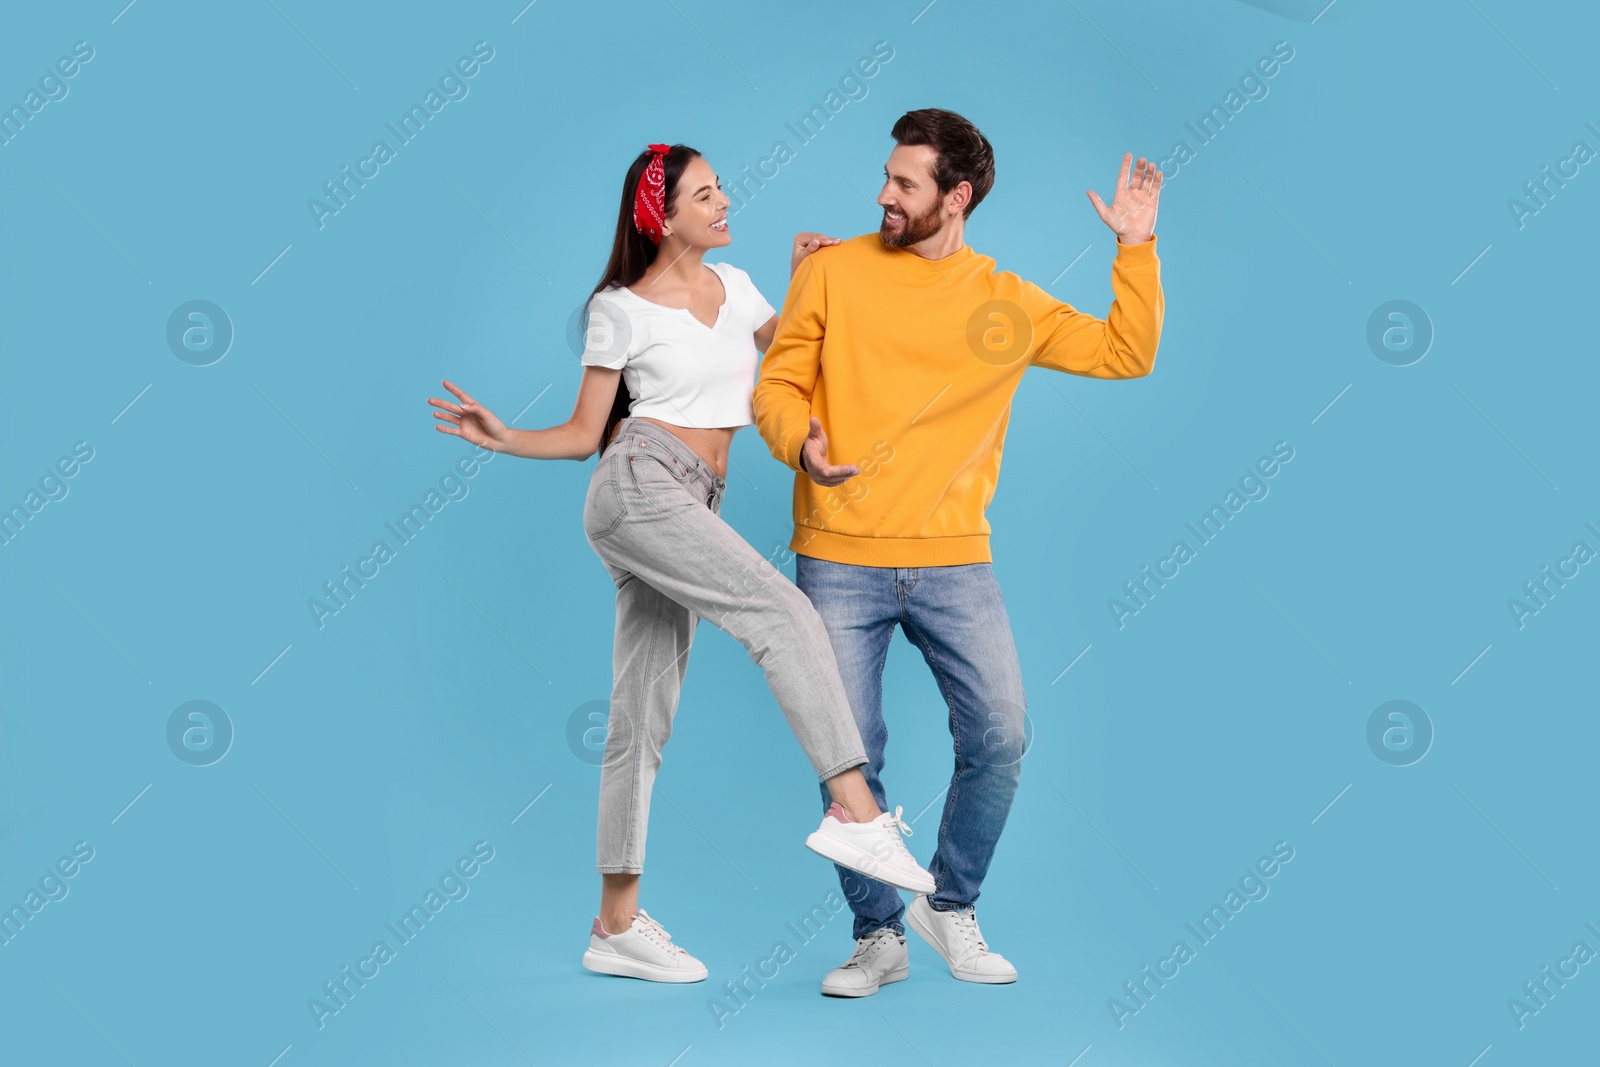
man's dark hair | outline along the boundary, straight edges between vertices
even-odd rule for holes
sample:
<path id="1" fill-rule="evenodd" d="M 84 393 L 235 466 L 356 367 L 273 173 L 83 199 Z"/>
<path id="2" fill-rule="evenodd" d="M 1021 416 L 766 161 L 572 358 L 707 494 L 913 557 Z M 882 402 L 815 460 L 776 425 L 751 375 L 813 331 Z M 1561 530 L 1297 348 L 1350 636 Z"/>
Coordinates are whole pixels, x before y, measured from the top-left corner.
<path id="1" fill-rule="evenodd" d="M 992 147 L 976 126 L 960 115 L 944 109 L 928 108 L 906 112 L 892 127 L 891 136 L 900 145 L 927 145 L 935 149 L 934 178 L 941 196 L 947 194 L 962 181 L 968 181 L 973 195 L 962 213 L 965 219 L 993 187 L 995 169 Z"/>

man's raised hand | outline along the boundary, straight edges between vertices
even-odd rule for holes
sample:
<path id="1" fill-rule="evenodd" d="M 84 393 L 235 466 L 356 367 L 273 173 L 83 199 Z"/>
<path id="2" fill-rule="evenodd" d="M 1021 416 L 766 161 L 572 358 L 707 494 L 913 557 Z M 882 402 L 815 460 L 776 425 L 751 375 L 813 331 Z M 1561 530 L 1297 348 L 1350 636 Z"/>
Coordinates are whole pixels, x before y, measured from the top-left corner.
<path id="1" fill-rule="evenodd" d="M 1092 189 L 1087 194 L 1100 217 L 1118 236 L 1119 242 L 1125 244 L 1143 243 L 1152 237 L 1156 219 L 1159 195 L 1164 176 L 1158 166 L 1142 157 L 1138 161 L 1130 183 L 1129 174 L 1132 154 L 1126 153 L 1122 162 L 1112 205 L 1108 207 Z"/>

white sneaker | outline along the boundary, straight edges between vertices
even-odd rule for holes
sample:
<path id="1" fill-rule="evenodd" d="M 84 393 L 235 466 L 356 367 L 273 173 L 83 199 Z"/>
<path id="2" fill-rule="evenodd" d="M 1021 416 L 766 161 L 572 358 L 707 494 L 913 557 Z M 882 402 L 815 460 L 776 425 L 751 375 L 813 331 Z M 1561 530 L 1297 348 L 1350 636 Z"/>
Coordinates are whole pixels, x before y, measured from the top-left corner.
<path id="1" fill-rule="evenodd" d="M 618 934 L 608 934 L 597 916 L 592 926 L 590 946 L 581 960 L 586 969 L 600 973 L 668 983 L 685 983 L 703 981 L 708 975 L 707 969 L 700 961 L 672 942 L 670 935 L 641 908 L 634 917 L 629 929 Z"/>
<path id="2" fill-rule="evenodd" d="M 931 874 L 916 862 L 904 845 L 901 835 L 910 836 L 913 830 L 899 818 L 903 809 L 897 806 L 893 814 L 885 812 L 869 823 L 853 822 L 838 802 L 834 802 L 825 816 L 819 829 L 807 837 L 807 847 L 840 865 L 897 888 L 919 893 L 932 893 L 936 887 Z"/>
<path id="3" fill-rule="evenodd" d="M 924 895 L 918 894 L 906 911 L 906 922 L 943 957 L 954 977 L 963 981 L 994 984 L 1010 983 L 1017 981 L 1017 970 L 1005 958 L 989 950 L 977 926 L 974 907 L 961 910 L 934 910 Z"/>
<path id="4" fill-rule="evenodd" d="M 860 997 L 875 994 L 881 985 L 904 980 L 908 973 L 908 952 L 905 937 L 890 927 L 882 927 L 858 939 L 853 955 L 845 964 L 829 972 L 822 981 L 821 991 L 824 995 L 840 997 Z"/>

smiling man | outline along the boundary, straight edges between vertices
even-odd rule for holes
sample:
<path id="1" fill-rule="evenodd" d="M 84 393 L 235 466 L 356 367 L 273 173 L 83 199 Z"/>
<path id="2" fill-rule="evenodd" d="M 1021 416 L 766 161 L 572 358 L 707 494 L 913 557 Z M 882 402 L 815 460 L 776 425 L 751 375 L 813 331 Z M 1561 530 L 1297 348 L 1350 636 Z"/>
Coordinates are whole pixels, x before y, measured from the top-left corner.
<path id="1" fill-rule="evenodd" d="M 1018 787 L 1026 701 L 1015 644 L 992 564 L 985 511 L 995 492 L 1012 396 L 1030 365 L 1101 379 L 1142 377 L 1152 371 L 1165 309 L 1153 232 L 1162 177 L 1155 164 L 1125 155 L 1111 206 L 1089 191 L 1091 205 L 1117 236 L 1112 305 L 1105 320 L 1077 311 L 965 245 L 963 224 L 994 184 L 993 148 L 973 124 L 951 111 L 923 108 L 898 119 L 878 203 L 884 211 L 880 230 L 820 249 L 803 260 L 793 277 L 775 338 L 766 353 L 752 401 L 757 428 L 775 456 L 797 472 L 793 496 L 797 584 L 816 606 L 827 628 L 869 761 L 862 769 L 880 806 L 886 737 L 880 681 L 889 643 L 897 625 L 922 653 L 948 706 L 955 760 L 930 869 L 937 887 L 905 907 L 893 887 L 838 868 L 854 919 L 855 952 L 821 984 L 828 996 L 864 996 L 907 976 L 906 921 L 941 954 L 956 979 L 986 983 L 1014 982 L 1017 969 L 985 944 L 974 906 Z"/>

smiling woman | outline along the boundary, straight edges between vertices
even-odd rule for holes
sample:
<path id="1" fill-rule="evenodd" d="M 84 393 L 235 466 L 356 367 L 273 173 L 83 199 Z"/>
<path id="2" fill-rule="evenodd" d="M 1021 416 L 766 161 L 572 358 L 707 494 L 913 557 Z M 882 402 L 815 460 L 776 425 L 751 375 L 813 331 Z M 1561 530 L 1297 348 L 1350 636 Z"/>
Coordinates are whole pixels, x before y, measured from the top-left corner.
<path id="1" fill-rule="evenodd" d="M 612 689 L 601 773 L 596 855 L 603 891 L 582 965 L 598 973 L 671 983 L 702 982 L 709 972 L 638 905 L 650 802 L 663 747 L 670 736 L 694 631 L 703 619 L 737 639 L 760 668 L 832 805 L 805 845 L 836 864 L 899 888 L 926 893 L 936 888 L 931 874 L 916 863 L 901 840 L 910 827 L 880 807 L 859 768 L 867 760 L 826 627 L 807 597 L 720 517 L 729 446 L 737 429 L 753 424 L 752 391 L 760 355 L 776 331 L 778 316 L 745 272 L 727 263 L 704 263 L 706 252 L 729 244 L 728 200 L 710 163 L 686 145 L 652 144 L 637 156 L 625 177 L 611 256 L 589 303 L 581 383 L 573 414 L 563 425 L 532 431 L 513 430 L 446 379 L 459 404 L 430 397 L 440 429 L 484 447 L 532 458 L 584 458 L 601 451 L 583 505 L 583 529 L 617 590 Z M 791 268 L 834 239 L 803 232 L 792 246 Z"/>
<path id="2" fill-rule="evenodd" d="M 742 403 L 738 396 L 698 398 L 702 390 L 715 394 L 714 380 L 753 381 L 759 334 L 775 313 L 742 271 L 727 265 L 704 264 L 705 251 L 729 245 L 728 200 L 711 165 L 691 147 L 659 144 L 637 159 L 625 180 L 616 239 L 594 299 L 611 299 L 611 319 L 619 325 L 606 349 L 585 352 L 581 360 L 586 367 L 623 370 L 600 441 L 609 443 L 624 417 L 644 418 L 680 438 L 722 478 L 734 431 L 752 422 L 746 386 Z M 754 293 L 752 312 L 717 335 L 730 302 L 742 310 Z M 685 361 L 674 354 L 703 347 L 717 348 L 706 367 L 699 360 Z M 696 324 L 713 332 L 710 339 L 693 331 Z M 701 372 L 680 380 L 687 367 Z M 672 248 L 672 255 L 660 255 L 663 246 Z"/>

